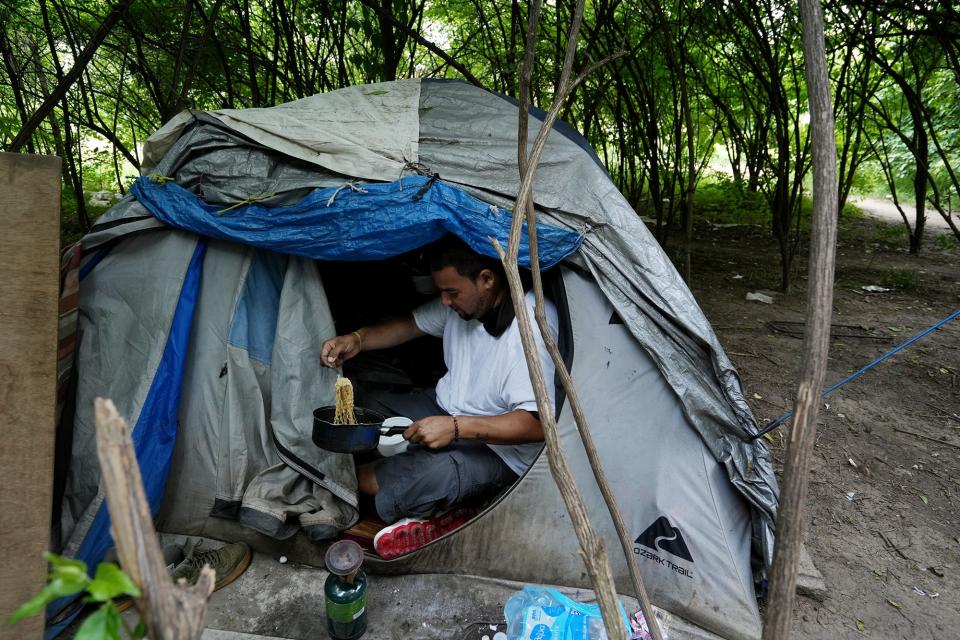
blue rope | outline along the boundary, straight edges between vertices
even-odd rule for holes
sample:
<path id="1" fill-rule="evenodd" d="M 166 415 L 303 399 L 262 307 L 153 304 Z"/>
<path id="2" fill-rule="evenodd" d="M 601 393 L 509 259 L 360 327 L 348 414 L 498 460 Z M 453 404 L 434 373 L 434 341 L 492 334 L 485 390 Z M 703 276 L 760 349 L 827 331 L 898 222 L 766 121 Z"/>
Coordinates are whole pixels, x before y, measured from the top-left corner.
<path id="1" fill-rule="evenodd" d="M 908 340 L 887 352 L 872 362 L 838 382 L 827 388 L 820 393 L 821 399 L 879 364 L 950 321 L 960 316 L 960 308 L 942 320 L 918 333 Z M 794 414 L 793 409 L 776 420 L 770 423 L 759 433 L 750 438 L 754 440 L 766 434 L 782 424 Z"/>

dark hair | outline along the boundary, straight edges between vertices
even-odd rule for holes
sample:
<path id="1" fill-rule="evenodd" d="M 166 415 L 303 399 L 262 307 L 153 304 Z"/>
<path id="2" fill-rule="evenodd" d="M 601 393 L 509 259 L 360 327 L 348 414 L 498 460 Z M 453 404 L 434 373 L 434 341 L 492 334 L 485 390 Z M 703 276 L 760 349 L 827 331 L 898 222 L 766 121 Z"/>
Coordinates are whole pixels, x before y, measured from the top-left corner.
<path id="1" fill-rule="evenodd" d="M 429 265 L 431 272 L 437 272 L 449 266 L 454 267 L 459 274 L 474 281 L 484 269 L 489 269 L 497 276 L 500 282 L 505 282 L 505 273 L 501 262 L 497 259 L 476 253 L 461 239 L 453 235 L 448 235 L 428 247 Z"/>

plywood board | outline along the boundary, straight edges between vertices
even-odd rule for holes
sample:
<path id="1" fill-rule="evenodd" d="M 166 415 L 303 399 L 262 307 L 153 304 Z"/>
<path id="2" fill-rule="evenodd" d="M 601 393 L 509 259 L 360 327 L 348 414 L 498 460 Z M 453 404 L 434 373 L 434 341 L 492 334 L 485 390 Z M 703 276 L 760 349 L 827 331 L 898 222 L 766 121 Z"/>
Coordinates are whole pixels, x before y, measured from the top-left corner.
<path id="1" fill-rule="evenodd" d="M 48 547 L 53 479 L 54 425 L 57 346 L 60 195 L 61 160 L 55 157 L 0 153 L 0 266 L 0 450 L 0 621 L 41 589 L 45 581 L 46 563 L 41 554 Z M 34 617 L 12 625 L 0 624 L 0 640 L 42 637 L 42 617 Z"/>

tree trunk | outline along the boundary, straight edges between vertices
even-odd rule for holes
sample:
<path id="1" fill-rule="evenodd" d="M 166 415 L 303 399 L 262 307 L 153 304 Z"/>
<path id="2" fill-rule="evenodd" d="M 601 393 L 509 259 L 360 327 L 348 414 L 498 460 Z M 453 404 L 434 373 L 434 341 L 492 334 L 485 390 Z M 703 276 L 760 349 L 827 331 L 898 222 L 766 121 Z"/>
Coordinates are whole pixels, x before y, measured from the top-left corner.
<path id="1" fill-rule="evenodd" d="M 806 499 L 809 463 L 815 442 L 819 393 L 826 370 L 833 296 L 833 285 L 837 216 L 836 143 L 824 44 L 823 24 L 819 0 L 800 0 L 803 29 L 803 44 L 813 136 L 814 205 L 811 249 L 809 259 L 810 284 L 807 296 L 806 327 L 801 375 L 788 447 L 777 527 L 777 536 L 764 631 L 764 640 L 788 640 L 791 635 L 796 582 L 804 524 L 803 511 Z"/>

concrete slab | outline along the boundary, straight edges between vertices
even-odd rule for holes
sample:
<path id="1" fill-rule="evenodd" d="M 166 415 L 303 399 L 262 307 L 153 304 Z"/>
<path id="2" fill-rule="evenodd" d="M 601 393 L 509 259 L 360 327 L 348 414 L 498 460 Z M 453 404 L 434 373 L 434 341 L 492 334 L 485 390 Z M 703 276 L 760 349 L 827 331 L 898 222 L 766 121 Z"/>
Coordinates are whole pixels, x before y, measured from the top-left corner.
<path id="1" fill-rule="evenodd" d="M 825 582 L 822 575 L 816 567 L 805 546 L 801 544 L 796 591 L 799 594 L 814 599 L 820 602 L 824 601 L 828 592 Z"/>
<path id="2" fill-rule="evenodd" d="M 503 603 L 513 590 L 498 584 L 451 575 L 412 575 L 392 577 L 369 576 L 368 616 L 368 638 L 456 638 L 464 636 L 472 624 L 480 622 L 498 623 L 502 618 Z M 326 622 L 324 610 L 323 585 L 328 573 L 324 570 L 292 563 L 282 564 L 276 558 L 257 553 L 247 571 L 240 579 L 211 596 L 207 617 L 207 628 L 298 640 L 312 639 L 326 636 Z"/>
<path id="3" fill-rule="evenodd" d="M 504 626 L 503 607 L 507 599 L 524 585 L 515 582 L 463 575 L 428 574 L 399 576 L 369 575 L 368 630 L 363 638 L 371 640 L 434 640 L 441 638 L 480 640 L 485 634 L 490 639 Z M 263 639 L 310 640 L 327 637 L 322 586 L 328 574 L 325 570 L 294 563 L 281 564 L 276 556 L 256 553 L 247 571 L 236 581 L 212 595 L 209 603 L 204 640 L 259 640 Z M 663 611 L 663 625 L 672 640 L 716 640 L 720 638 Z M 592 601 L 592 591 L 560 588 L 576 600 Z M 623 597 L 624 606 L 631 610 L 637 608 L 634 599 Z"/>
<path id="4" fill-rule="evenodd" d="M 220 630 L 211 629 L 207 629 L 202 632 L 201 640 L 288 640 L 277 636 L 267 636 Z"/>

